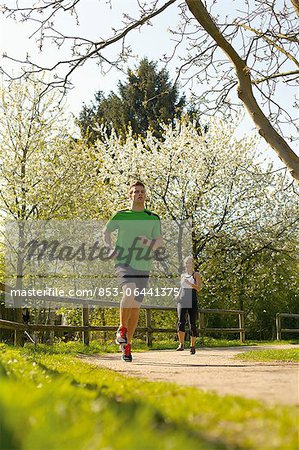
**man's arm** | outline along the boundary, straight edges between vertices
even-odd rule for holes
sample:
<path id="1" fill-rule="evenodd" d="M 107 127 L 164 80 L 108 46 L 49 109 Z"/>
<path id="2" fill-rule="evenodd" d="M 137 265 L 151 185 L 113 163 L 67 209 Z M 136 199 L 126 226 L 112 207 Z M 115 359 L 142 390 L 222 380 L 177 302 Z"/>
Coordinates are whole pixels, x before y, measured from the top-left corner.
<path id="1" fill-rule="evenodd" d="M 143 236 L 139 236 L 140 241 L 141 239 L 142 244 L 148 247 L 152 247 L 150 248 L 154 251 L 162 247 L 164 247 L 164 241 L 162 236 L 158 237 L 154 239 L 148 239 L 147 237 Z"/>
<path id="2" fill-rule="evenodd" d="M 107 248 L 108 248 L 112 249 L 111 236 L 111 234 L 107 229 L 106 227 L 103 231 L 102 235 L 103 237 L 104 246 Z"/>
<path id="3" fill-rule="evenodd" d="M 164 241 L 162 236 L 159 237 L 153 240 L 155 241 L 153 247 L 152 246 L 153 250 L 154 251 L 160 248 L 164 247 Z"/>
<path id="4" fill-rule="evenodd" d="M 103 240 L 105 248 L 109 248 L 113 249 L 114 247 L 111 240 L 111 233 L 117 230 L 118 228 L 118 219 L 117 221 L 118 216 L 118 212 L 114 214 L 106 224 L 103 230 L 102 235 Z"/>
<path id="5" fill-rule="evenodd" d="M 103 231 L 102 235 L 103 237 L 104 246 L 107 250 L 107 251 L 109 258 L 114 259 L 116 258 L 118 253 L 116 249 L 112 244 L 111 239 L 111 232 L 109 231 L 105 228 Z"/>

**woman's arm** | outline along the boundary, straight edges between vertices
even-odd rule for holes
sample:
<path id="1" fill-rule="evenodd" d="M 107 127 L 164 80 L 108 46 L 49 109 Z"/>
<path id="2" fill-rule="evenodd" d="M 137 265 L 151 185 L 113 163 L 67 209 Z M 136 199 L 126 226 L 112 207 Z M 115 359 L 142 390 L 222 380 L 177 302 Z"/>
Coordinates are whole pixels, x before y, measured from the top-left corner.
<path id="1" fill-rule="evenodd" d="M 199 272 L 195 272 L 194 275 L 195 281 L 195 285 L 193 285 L 197 287 L 193 287 L 198 291 L 200 291 L 202 287 L 203 282 L 202 281 L 202 277 Z"/>
<path id="2" fill-rule="evenodd" d="M 185 280 L 184 281 L 192 287 L 192 288 L 198 290 L 196 291 L 200 291 L 202 287 L 202 278 L 198 271 L 194 273 L 195 284 L 191 283 L 190 281 L 185 278 Z"/>

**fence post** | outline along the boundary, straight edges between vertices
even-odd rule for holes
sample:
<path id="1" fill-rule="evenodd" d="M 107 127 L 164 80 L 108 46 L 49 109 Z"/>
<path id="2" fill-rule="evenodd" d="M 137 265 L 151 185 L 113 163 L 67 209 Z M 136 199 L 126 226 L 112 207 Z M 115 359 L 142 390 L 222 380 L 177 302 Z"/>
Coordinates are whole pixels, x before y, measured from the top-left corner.
<path id="1" fill-rule="evenodd" d="M 276 316 L 276 338 L 277 340 L 281 340 L 281 320 L 280 313 L 277 313 Z"/>
<path id="2" fill-rule="evenodd" d="M 244 316 L 244 312 L 240 312 L 239 315 L 239 319 L 240 337 L 240 342 L 243 343 L 245 342 L 245 327 Z"/>
<path id="3" fill-rule="evenodd" d="M 89 308 L 83 306 L 82 311 L 82 325 L 85 326 L 89 326 Z M 88 329 L 87 331 L 84 330 L 82 334 L 83 342 L 83 344 L 88 345 L 89 345 L 89 333 Z"/>
<path id="4" fill-rule="evenodd" d="M 202 343 L 202 344 L 204 343 L 205 331 L 205 326 L 204 313 L 203 311 L 199 311 L 199 333 L 201 337 Z"/>
<path id="5" fill-rule="evenodd" d="M 151 318 L 152 318 L 150 309 L 145 309 L 146 315 L 146 329 L 147 327 L 146 336 L 146 343 L 148 347 L 152 347 L 152 325 Z"/>

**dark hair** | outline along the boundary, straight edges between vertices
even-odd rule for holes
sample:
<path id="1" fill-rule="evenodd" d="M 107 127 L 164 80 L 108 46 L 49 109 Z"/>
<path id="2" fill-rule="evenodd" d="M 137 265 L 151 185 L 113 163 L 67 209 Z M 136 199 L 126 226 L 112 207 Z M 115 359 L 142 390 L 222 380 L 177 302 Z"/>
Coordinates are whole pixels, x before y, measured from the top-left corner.
<path id="1" fill-rule="evenodd" d="M 131 191 L 134 187 L 139 186 L 143 186 L 141 187 L 145 188 L 145 186 L 141 181 L 137 181 L 133 183 L 132 183 L 129 188 L 129 193 L 131 193 Z"/>

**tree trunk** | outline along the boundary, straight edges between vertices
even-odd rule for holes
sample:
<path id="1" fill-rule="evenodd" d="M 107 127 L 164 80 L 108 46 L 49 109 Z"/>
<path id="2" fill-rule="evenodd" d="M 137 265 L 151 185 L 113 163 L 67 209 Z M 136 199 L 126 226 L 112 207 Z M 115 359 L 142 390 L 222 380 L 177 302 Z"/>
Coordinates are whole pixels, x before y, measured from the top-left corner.
<path id="1" fill-rule="evenodd" d="M 16 289 L 22 290 L 23 284 L 23 271 L 24 249 L 24 223 L 19 221 L 18 226 L 18 237 L 19 241 L 18 243 L 19 247 L 17 253 L 17 270 Z M 15 321 L 19 323 L 23 324 L 22 301 L 22 297 L 17 297 L 14 299 L 15 305 Z M 14 341 L 15 345 L 24 346 L 24 330 L 15 330 L 15 336 Z"/>
<path id="2" fill-rule="evenodd" d="M 292 3 L 295 11 L 299 18 L 299 0 L 291 0 Z"/>
<path id="3" fill-rule="evenodd" d="M 222 50 L 223 50 L 234 65 L 239 83 L 238 88 L 238 95 L 246 107 L 256 126 L 260 134 L 274 150 L 287 167 L 294 179 L 299 180 L 299 158 L 275 129 L 260 108 L 254 96 L 252 89 L 252 83 L 249 69 L 246 64 L 231 45 L 220 32 L 201 0 L 186 0 L 189 9 L 199 23 L 215 41 Z M 295 9 L 298 2 L 294 0 L 293 3 Z"/>

